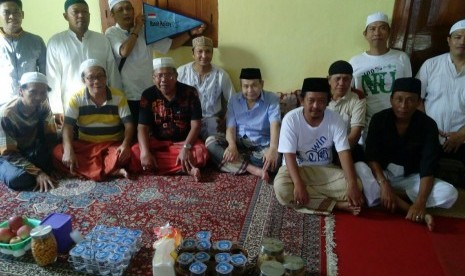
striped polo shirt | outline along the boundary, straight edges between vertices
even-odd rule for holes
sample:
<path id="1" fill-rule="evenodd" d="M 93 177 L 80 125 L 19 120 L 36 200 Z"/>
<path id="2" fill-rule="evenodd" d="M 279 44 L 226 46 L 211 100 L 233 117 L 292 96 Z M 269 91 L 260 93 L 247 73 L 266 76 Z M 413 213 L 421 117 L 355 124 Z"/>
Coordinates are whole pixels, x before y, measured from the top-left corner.
<path id="1" fill-rule="evenodd" d="M 124 137 L 124 123 L 132 122 L 131 115 L 126 98 L 124 93 L 114 88 L 107 87 L 107 99 L 105 103 L 98 107 L 92 100 L 87 88 L 85 87 L 73 95 L 65 112 L 65 123 L 71 125 L 77 125 L 79 129 L 79 139 L 90 142 L 121 141 Z"/>

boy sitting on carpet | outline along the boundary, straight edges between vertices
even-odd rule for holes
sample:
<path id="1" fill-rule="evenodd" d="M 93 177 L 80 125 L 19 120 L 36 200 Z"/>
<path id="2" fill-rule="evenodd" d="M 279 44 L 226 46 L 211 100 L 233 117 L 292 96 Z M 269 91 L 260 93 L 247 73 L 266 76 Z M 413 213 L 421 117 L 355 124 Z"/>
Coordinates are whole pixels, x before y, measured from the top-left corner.
<path id="1" fill-rule="evenodd" d="M 303 206 L 313 210 L 324 206 L 326 211 L 331 211 L 333 207 L 350 212 L 355 215 L 359 215 L 364 199 L 355 172 L 347 136 L 347 127 L 343 120 L 336 112 L 326 109 L 330 96 L 330 89 L 327 78 L 308 78 L 304 80 L 301 92 L 302 106 L 287 113 L 283 120 L 279 141 L 279 146 L 278 150 L 284 154 L 283 166 L 279 170 L 274 182 L 274 188 L 278 201 L 283 205 L 291 206 L 301 210 Z M 334 143 L 343 169 L 332 165 L 332 147 Z"/>
<path id="2" fill-rule="evenodd" d="M 432 216 L 426 212 L 426 207 L 434 207 L 451 208 L 458 196 L 458 192 L 451 184 L 439 179 L 435 179 L 433 174 L 436 169 L 440 154 L 439 133 L 435 121 L 417 109 L 420 102 L 421 82 L 414 78 L 399 78 L 394 81 L 391 97 L 391 108 L 382 111 L 374 115 L 371 121 L 366 142 L 366 159 L 370 168 L 361 162 L 355 164 L 359 176 L 362 180 L 364 193 L 369 207 L 381 204 L 390 211 L 394 211 L 398 208 L 407 213 L 405 218 L 414 222 L 425 222 L 429 230 L 433 230 L 434 224 Z M 411 204 L 405 201 L 395 193 L 394 189 L 404 191 L 413 203 Z"/>
<path id="3" fill-rule="evenodd" d="M 268 170 L 276 172 L 278 165 L 278 154 L 277 150 L 280 126 L 280 113 L 279 98 L 276 94 L 263 90 L 263 82 L 259 68 L 245 68 L 241 70 L 240 79 L 242 90 L 243 91 L 232 96 L 228 103 L 226 119 L 227 121 L 226 138 L 222 135 L 211 136 L 207 138 L 206 143 L 207 148 L 212 157 L 213 162 L 219 167 L 221 171 L 237 174 L 241 174 L 247 172 L 260 177 L 267 183 L 269 180 Z"/>

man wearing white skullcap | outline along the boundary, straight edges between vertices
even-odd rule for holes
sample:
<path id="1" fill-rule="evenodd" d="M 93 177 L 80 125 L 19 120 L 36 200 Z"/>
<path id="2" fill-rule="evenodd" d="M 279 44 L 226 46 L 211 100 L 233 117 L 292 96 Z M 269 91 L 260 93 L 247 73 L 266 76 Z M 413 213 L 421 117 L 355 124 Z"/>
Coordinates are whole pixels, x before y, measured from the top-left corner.
<path id="1" fill-rule="evenodd" d="M 57 140 L 57 130 L 52 111 L 47 100 L 47 95 L 50 90 L 45 74 L 37 72 L 28 72 L 23 74 L 19 82 L 19 97 L 15 97 L 8 103 L 3 106 L 0 112 L 0 180 L 13 190 L 29 190 L 36 189 L 42 192 L 47 191 L 55 187 L 56 181 L 50 174 L 53 169 L 51 151 Z"/>
<path id="2" fill-rule="evenodd" d="M 142 14 L 136 15 L 140 11 L 135 11 L 130 1 L 126 0 L 108 0 L 108 2 L 112 17 L 114 18 L 116 25 L 108 28 L 104 33 L 110 42 L 116 62 L 122 78 L 123 90 L 127 96 L 129 105 L 135 125 L 138 123 L 139 103 L 142 92 L 153 84 L 151 76 L 153 53 L 155 51 L 165 54 L 171 49 L 177 48 L 193 37 L 202 34 L 206 27 L 205 25 L 196 28 L 183 33 L 173 38 L 166 38 L 146 46 L 144 27 L 145 18 Z"/>
<path id="3" fill-rule="evenodd" d="M 366 96 L 366 126 L 362 134 L 361 143 L 363 144 L 367 134 L 370 120 L 373 115 L 382 110 L 390 107 L 390 97 L 393 83 L 395 79 L 403 77 L 411 77 L 412 75 L 410 60 L 406 53 L 388 47 L 388 41 L 390 33 L 389 21 L 387 15 L 381 12 L 375 12 L 367 17 L 363 34 L 369 45 L 369 50 L 353 57 L 349 61 L 353 68 L 353 80 L 355 88 L 362 90 Z"/>
<path id="4" fill-rule="evenodd" d="M 203 142 L 198 138 L 201 127 L 202 112 L 197 90 L 193 87 L 177 81 L 177 74 L 173 59 L 169 57 L 153 59 L 153 81 L 154 85 L 146 89 L 142 94 L 140 104 L 139 121 L 137 129 L 138 133 L 138 143 L 133 146 L 130 169 L 133 173 L 154 172 L 161 175 L 183 173 L 192 175 L 195 181 L 199 181 L 200 173 L 199 168 L 205 166 L 208 158 L 208 152 Z"/>
<path id="5" fill-rule="evenodd" d="M 465 18 L 455 23 L 450 29 L 447 39 L 449 47 L 449 52 L 429 59 L 425 61 L 418 72 L 417 76 L 422 82 L 422 97 L 424 101 L 424 107 L 426 114 L 433 118 L 437 123 L 440 133 L 440 139 L 443 150 L 443 157 L 459 160 L 465 164 L 465 124 L 463 118 L 465 118 Z"/>
<path id="6" fill-rule="evenodd" d="M 53 159 L 54 167 L 63 172 L 98 181 L 106 180 L 110 176 L 117 176 L 128 177 L 128 172 L 123 168 L 129 163 L 130 155 L 130 149 L 135 129 L 125 95 L 118 89 L 107 86 L 107 75 L 105 66 L 98 59 L 88 59 L 81 63 L 79 72 L 82 82 L 85 86 L 72 96 L 65 111 L 63 134 L 63 143 L 56 146 L 53 151 Z M 74 139 L 74 130 L 77 125 L 78 139 Z"/>

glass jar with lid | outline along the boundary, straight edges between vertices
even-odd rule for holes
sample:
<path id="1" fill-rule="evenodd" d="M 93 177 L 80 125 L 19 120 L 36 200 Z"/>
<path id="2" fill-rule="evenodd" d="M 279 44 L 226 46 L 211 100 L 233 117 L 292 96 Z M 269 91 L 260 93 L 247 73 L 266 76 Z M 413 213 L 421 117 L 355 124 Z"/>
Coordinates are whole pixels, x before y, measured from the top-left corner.
<path id="1" fill-rule="evenodd" d="M 57 258 L 57 243 L 52 231 L 52 227 L 48 225 L 39 225 L 31 230 L 30 234 L 31 238 L 31 246 L 32 254 L 36 262 L 40 266 L 45 266 L 51 264 L 55 262 Z"/>
<path id="2" fill-rule="evenodd" d="M 276 261 L 282 263 L 284 260 L 284 247 L 283 242 L 277 239 L 273 238 L 264 238 L 262 242 L 262 244 L 259 255 L 257 261 L 257 265 L 260 269 L 261 264 L 266 261 Z"/>
<path id="3" fill-rule="evenodd" d="M 285 269 L 285 276 L 304 276 L 305 274 L 305 263 L 303 259 L 301 257 L 292 255 L 289 255 L 284 257 L 284 261 L 283 265 Z"/>

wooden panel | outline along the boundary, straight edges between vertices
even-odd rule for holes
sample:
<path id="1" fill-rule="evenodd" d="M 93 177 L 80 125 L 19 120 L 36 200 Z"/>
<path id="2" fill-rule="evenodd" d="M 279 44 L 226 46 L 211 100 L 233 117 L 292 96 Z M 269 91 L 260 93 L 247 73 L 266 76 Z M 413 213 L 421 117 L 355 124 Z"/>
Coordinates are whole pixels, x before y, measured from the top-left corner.
<path id="1" fill-rule="evenodd" d="M 465 18 L 465 1 L 461 0 L 396 0 L 392 18 L 390 46 L 404 51 L 411 57 L 412 69 L 414 76 L 424 61 L 429 58 L 450 51 L 446 39 L 451 26 L 458 20 Z"/>

